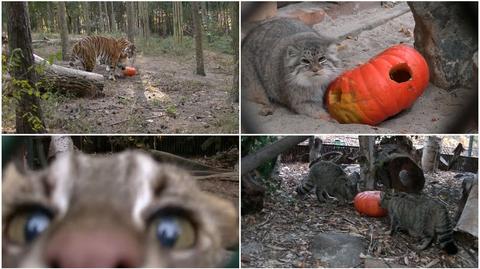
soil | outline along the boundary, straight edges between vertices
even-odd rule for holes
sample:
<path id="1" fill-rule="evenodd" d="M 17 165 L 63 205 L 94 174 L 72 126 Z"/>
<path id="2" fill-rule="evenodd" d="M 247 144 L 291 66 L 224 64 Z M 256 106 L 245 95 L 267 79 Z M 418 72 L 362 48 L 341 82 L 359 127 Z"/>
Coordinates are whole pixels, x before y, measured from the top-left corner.
<path id="1" fill-rule="evenodd" d="M 105 80 L 104 96 L 93 98 L 68 98 L 53 107 L 46 107 L 52 103 L 44 103 L 44 116 L 50 133 L 162 133 L 238 133 L 238 103 L 233 103 L 230 98 L 230 92 L 233 79 L 233 60 L 231 55 L 204 50 L 204 57 L 206 77 L 194 74 L 196 62 L 192 51 L 183 56 L 177 56 L 166 54 L 151 56 L 138 54 L 133 65 L 137 70 L 137 75 L 130 77 L 120 77 L 115 81 Z M 60 50 L 57 46 L 45 46 L 33 50 L 40 56 L 46 58 Z M 3 132 L 13 132 L 14 123 L 3 122 Z M 106 75 L 105 65 L 95 67 L 94 72 Z M 55 62 L 59 65 L 68 66 L 68 62 Z"/>
<path id="2" fill-rule="evenodd" d="M 403 133 L 446 133 L 450 126 L 461 116 L 461 120 L 468 118 L 462 110 L 474 94 L 471 89 L 441 89 L 430 83 L 422 95 L 416 101 L 412 107 L 381 123 L 376 126 L 372 126 L 361 124 L 339 124 L 334 120 L 316 119 L 296 114 L 282 106 L 277 105 L 273 115 L 263 116 L 258 115 L 261 108 L 257 103 L 248 102 L 249 111 L 242 110 L 242 119 L 250 119 L 241 123 L 255 128 L 258 130 L 246 130 L 247 132 L 292 134 L 307 133 Z M 366 62 L 371 58 L 393 45 L 401 43 L 413 45 L 414 41 L 413 32 L 415 25 L 412 13 L 408 12 L 369 30 L 365 30 L 337 41 L 337 48 L 338 56 L 342 60 L 344 69 L 348 70 Z M 336 12 L 335 5 L 328 3 L 310 3 L 306 9 L 323 8 L 327 13 L 324 20 L 313 27 L 322 35 L 321 29 L 330 29 L 330 32 L 342 32 L 356 22 L 362 22 L 365 17 L 376 12 L 384 12 L 389 9 L 382 8 L 379 4 L 375 7 L 365 6 L 366 10 L 352 14 L 344 11 Z M 475 123 L 463 132 L 467 133 L 476 133 L 479 126 Z M 402 2 L 396 8 L 407 4 Z M 339 5 L 337 9 L 341 9 L 343 5 Z M 278 13 L 282 14 L 281 8 Z"/>
<path id="3" fill-rule="evenodd" d="M 379 259 L 388 265 L 382 267 L 395 267 L 399 265 L 409 267 L 478 267 L 478 246 L 475 239 L 473 247 L 456 239 L 456 243 L 459 248 L 459 253 L 451 256 L 447 255 L 435 244 L 423 251 L 419 252 L 414 249 L 419 241 L 405 233 L 397 233 L 392 237 L 387 234 L 389 227 L 388 217 L 376 218 L 360 215 L 354 208 L 352 204 L 340 205 L 335 201 L 328 203 L 320 204 L 313 194 L 300 199 L 293 193 L 296 187 L 308 172 L 308 163 L 282 163 L 278 181 L 278 188 L 270 190 L 264 201 L 264 208 L 257 214 L 242 216 L 241 223 L 242 231 L 242 267 L 266 268 L 277 267 L 330 267 L 323 261 L 314 259 L 312 252 L 312 240 L 318 234 L 331 232 L 344 233 L 362 237 L 367 247 L 362 258 Z M 439 199 L 445 203 L 451 218 L 455 214 L 457 203 L 461 196 L 461 181 L 454 178 L 455 173 L 441 171 L 435 174 L 427 174 L 424 192 L 431 197 Z M 363 259 L 357 267 L 365 267 Z"/>

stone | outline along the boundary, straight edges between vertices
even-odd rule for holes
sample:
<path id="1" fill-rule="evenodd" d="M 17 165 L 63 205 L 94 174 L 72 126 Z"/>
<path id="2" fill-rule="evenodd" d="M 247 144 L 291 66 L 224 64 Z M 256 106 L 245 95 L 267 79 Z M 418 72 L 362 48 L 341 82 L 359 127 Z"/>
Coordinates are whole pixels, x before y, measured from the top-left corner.
<path id="1" fill-rule="evenodd" d="M 328 264 L 328 267 L 334 267 L 347 268 L 358 267 L 362 261 L 360 258 L 360 254 L 365 251 L 365 244 L 362 238 L 346 234 L 331 232 L 333 233 L 325 233 L 315 236 L 311 245 L 311 251 L 314 258 Z"/>
<path id="2" fill-rule="evenodd" d="M 409 2 L 415 21 L 414 37 L 415 41 L 414 46 L 425 58 L 430 68 L 430 82 L 441 88 L 449 91 L 459 87 L 463 87 L 473 89 L 477 88 L 474 83 L 475 71 L 473 56 L 478 49 L 477 35 L 478 2 L 467 3 L 429 2 Z"/>

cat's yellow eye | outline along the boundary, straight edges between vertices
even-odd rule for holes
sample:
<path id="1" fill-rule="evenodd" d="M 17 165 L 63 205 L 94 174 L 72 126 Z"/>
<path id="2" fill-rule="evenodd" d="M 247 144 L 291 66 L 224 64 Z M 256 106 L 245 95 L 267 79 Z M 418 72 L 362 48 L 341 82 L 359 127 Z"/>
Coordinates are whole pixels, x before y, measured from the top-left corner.
<path id="1" fill-rule="evenodd" d="M 152 229 L 154 232 L 156 238 L 161 246 L 165 248 L 174 249 L 185 249 L 190 248 L 194 246 L 196 242 L 196 233 L 194 225 L 187 219 L 180 216 L 165 215 L 163 216 L 159 216 L 154 220 Z"/>
<path id="2" fill-rule="evenodd" d="M 44 210 L 33 210 L 29 211 L 23 211 L 16 214 L 9 220 L 7 228 L 7 239 L 12 242 L 18 244 L 26 244 L 31 242 L 34 240 L 47 229 L 50 224 L 51 220 L 51 215 Z"/>

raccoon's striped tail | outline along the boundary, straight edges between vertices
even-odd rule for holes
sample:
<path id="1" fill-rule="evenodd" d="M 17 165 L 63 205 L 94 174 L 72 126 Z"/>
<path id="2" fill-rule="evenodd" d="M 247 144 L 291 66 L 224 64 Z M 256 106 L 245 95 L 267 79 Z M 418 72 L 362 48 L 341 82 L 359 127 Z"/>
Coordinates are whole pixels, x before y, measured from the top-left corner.
<path id="1" fill-rule="evenodd" d="M 454 242 L 453 237 L 453 231 L 452 226 L 446 209 L 441 211 L 440 215 L 437 217 L 441 218 L 437 221 L 436 228 L 436 230 L 438 241 L 442 249 L 444 250 L 450 255 L 456 254 L 458 251 L 458 249 Z"/>
<path id="2" fill-rule="evenodd" d="M 312 181 L 310 177 L 311 176 L 307 176 L 302 182 L 296 189 L 296 192 L 300 195 L 304 195 L 310 192 L 315 186 L 315 185 Z"/>

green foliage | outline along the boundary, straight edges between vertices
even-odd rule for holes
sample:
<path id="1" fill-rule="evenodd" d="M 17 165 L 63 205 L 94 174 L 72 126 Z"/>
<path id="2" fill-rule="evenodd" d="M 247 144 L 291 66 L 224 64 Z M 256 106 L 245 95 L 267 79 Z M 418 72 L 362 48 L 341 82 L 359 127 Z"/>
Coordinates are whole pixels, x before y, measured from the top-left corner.
<path id="1" fill-rule="evenodd" d="M 166 111 L 167 115 L 169 115 L 171 117 L 176 118 L 177 110 L 176 106 L 174 104 L 170 104 L 172 105 L 167 106 Z"/>
<path id="2" fill-rule="evenodd" d="M 241 147 L 242 157 L 255 152 L 268 145 L 278 140 L 278 138 L 274 136 L 242 136 L 241 141 Z M 261 175 L 264 179 L 269 179 L 274 167 L 276 162 L 276 157 L 271 160 L 266 162 L 257 168 L 257 170 Z"/>
<path id="3" fill-rule="evenodd" d="M 223 35 L 219 36 L 213 35 L 206 33 L 207 38 L 207 49 L 214 51 L 220 52 L 233 55 L 234 53 L 232 46 L 232 37 L 229 35 Z"/>

